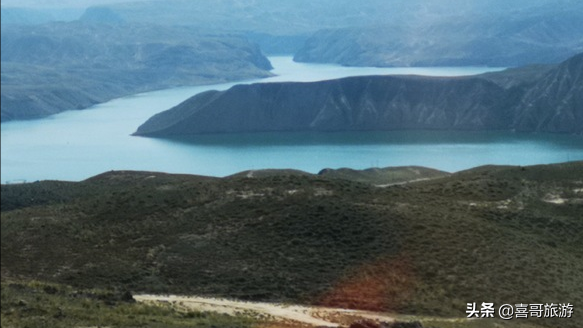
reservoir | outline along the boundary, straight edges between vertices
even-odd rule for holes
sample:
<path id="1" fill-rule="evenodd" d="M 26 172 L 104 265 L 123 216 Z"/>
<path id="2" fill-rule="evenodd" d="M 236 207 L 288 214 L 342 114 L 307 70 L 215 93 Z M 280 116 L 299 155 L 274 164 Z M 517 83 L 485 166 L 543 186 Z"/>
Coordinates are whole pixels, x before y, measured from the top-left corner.
<path id="1" fill-rule="evenodd" d="M 583 160 L 583 136 L 552 134 L 527 134 L 507 132 L 392 131 L 388 132 L 361 132 L 307 133 L 303 132 L 208 135 L 177 139 L 159 139 L 130 136 L 139 126 L 154 114 L 170 108 L 198 93 L 211 89 L 224 90 L 238 83 L 178 88 L 145 93 L 117 99 L 79 111 L 70 111 L 39 120 L 7 122 L 1 124 L 1 183 L 21 181 L 56 180 L 79 181 L 109 170 L 139 170 L 219 176 L 224 176 L 245 170 L 254 170 L 268 168 L 291 168 L 316 173 L 324 168 L 350 167 L 356 169 L 391 166 L 420 165 L 452 172 L 487 164 L 530 165 Z M 238 82 L 245 83 L 291 81 L 314 81 L 358 75 L 409 74 L 444 76 L 470 75 L 500 69 L 483 67 L 437 68 L 369 68 L 341 67 L 336 65 L 295 63 L 288 57 L 270 57 L 276 76 L 267 79 Z"/>

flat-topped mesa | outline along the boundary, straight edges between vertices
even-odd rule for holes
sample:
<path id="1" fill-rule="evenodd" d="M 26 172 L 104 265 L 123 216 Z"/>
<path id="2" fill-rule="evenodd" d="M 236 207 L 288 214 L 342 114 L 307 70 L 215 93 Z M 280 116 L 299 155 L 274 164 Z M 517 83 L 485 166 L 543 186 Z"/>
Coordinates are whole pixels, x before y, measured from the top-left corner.
<path id="1" fill-rule="evenodd" d="M 436 129 L 449 130 L 505 130 L 583 133 L 583 53 L 552 68 L 539 67 L 544 73 L 540 74 L 534 66 L 530 73 L 508 71 L 468 77 L 374 76 L 351 77 L 334 80 L 305 83 L 263 83 L 247 85 L 238 85 L 226 91 L 209 91 L 195 96 L 167 111 L 155 115 L 137 129 L 135 135 L 154 136 L 191 135 L 195 134 L 280 131 L 337 131 L 360 130 Z M 514 74 L 518 74 L 516 83 L 508 83 Z M 532 74 L 532 79 L 525 78 L 524 74 Z"/>

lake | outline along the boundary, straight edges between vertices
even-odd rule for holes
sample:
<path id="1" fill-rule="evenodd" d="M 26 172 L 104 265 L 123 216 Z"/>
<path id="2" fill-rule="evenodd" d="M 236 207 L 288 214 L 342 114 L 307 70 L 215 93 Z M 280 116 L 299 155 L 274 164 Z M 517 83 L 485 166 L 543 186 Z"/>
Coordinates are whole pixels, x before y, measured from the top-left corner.
<path id="1" fill-rule="evenodd" d="M 452 172 L 486 164 L 532 165 L 578 160 L 583 160 L 583 136 L 551 134 L 525 134 L 506 132 L 472 132 L 416 131 L 314 133 L 299 132 L 208 135 L 177 139 L 159 139 L 130 136 L 139 126 L 154 114 L 170 108 L 200 92 L 213 89 L 224 90 L 238 83 L 178 88 L 145 93 L 113 100 L 81 111 L 70 111 L 39 120 L 1 123 L 1 182 L 31 181 L 52 179 L 78 181 L 109 170 L 140 170 L 220 176 L 224 176 L 251 169 L 276 168 L 292 168 L 315 173 L 324 168 L 348 167 L 358 169 L 407 165 L 421 165 Z M 471 75 L 501 69 L 484 67 L 430 68 L 360 68 L 331 65 L 294 63 L 290 57 L 270 57 L 276 76 L 268 79 L 239 82 L 240 83 L 294 81 L 313 81 L 359 75 L 410 74 L 441 76 Z"/>

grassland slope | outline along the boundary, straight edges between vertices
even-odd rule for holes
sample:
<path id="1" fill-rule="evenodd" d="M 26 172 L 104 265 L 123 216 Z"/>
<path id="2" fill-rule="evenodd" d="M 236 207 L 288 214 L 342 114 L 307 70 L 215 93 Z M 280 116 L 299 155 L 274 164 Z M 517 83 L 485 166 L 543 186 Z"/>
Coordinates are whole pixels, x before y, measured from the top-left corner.
<path id="1" fill-rule="evenodd" d="M 249 178 L 245 177 L 214 178 L 144 172 L 110 172 L 82 182 L 67 184 L 68 193 L 50 188 L 65 188 L 54 182 L 2 186 L 2 246 L 1 271 L 3 279 L 19 277 L 87 287 L 128 289 L 134 292 L 190 294 L 251 300 L 290 302 L 414 314 L 465 317 L 466 302 L 523 303 L 562 303 L 581 304 L 583 297 L 583 161 L 562 164 L 522 167 L 487 166 L 457 173 L 443 178 L 381 188 L 353 181 L 316 176 L 291 174 Z M 532 324 L 550 327 L 580 327 L 583 322 L 577 314 L 573 319 L 532 320 Z M 42 191 L 46 199 L 40 203 L 21 201 Z M 20 205 L 5 208 L 4 203 Z"/>

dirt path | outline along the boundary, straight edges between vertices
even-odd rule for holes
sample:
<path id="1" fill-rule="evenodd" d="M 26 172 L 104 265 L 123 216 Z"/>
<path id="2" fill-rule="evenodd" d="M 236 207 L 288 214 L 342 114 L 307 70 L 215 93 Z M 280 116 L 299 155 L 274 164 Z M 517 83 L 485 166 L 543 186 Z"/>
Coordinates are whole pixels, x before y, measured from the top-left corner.
<path id="1" fill-rule="evenodd" d="M 392 183 L 386 184 L 380 184 L 374 185 L 377 187 L 383 188 L 396 185 L 403 185 L 416 182 L 422 181 L 426 181 L 439 178 L 439 177 L 435 178 L 422 178 L 410 180 L 399 182 Z"/>
<path id="2" fill-rule="evenodd" d="M 185 310 L 208 311 L 229 314 L 249 314 L 257 317 L 261 317 L 281 321 L 288 321 L 301 323 L 316 326 L 337 327 L 356 320 L 365 318 L 369 319 L 389 322 L 394 321 L 393 317 L 384 314 L 364 311 L 330 308 L 279 304 L 273 303 L 249 302 L 192 296 L 160 295 L 134 295 L 135 299 L 140 302 L 148 302 L 152 303 L 161 302 L 165 302 L 170 303 L 177 307 Z"/>

